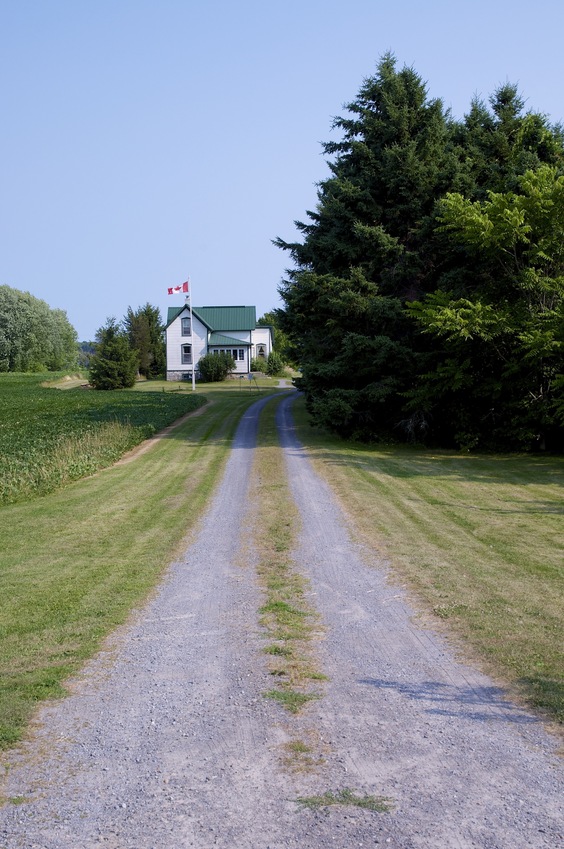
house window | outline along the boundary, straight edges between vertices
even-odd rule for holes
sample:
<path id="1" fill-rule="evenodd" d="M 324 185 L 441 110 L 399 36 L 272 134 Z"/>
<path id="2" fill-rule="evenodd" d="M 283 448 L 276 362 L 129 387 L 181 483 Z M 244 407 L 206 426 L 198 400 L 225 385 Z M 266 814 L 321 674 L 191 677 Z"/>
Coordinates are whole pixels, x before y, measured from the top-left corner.
<path id="1" fill-rule="evenodd" d="M 191 336 L 190 318 L 181 318 L 181 336 Z"/>
<path id="2" fill-rule="evenodd" d="M 192 345 L 182 345 L 181 352 L 181 358 L 182 364 L 192 364 Z"/>
<path id="3" fill-rule="evenodd" d="M 244 349 L 239 349 L 239 359 L 240 361 L 244 361 Z"/>
<path id="4" fill-rule="evenodd" d="M 266 349 L 265 345 L 261 344 L 257 345 L 257 358 L 267 359 L 266 358 Z"/>

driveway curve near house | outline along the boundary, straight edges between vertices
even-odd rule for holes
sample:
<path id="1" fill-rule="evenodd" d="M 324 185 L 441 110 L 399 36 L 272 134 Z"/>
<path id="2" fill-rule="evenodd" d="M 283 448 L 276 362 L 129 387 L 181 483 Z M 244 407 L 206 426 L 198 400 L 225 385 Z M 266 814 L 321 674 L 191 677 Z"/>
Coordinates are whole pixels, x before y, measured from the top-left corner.
<path id="1" fill-rule="evenodd" d="M 2 759 L 7 770 L 2 793 L 9 800 L 0 811 L 1 849 L 209 849 L 315 849 L 384 846 L 396 849 L 526 849 L 553 849 L 563 841 L 564 769 L 555 744 L 537 719 L 510 703 L 490 680 L 456 660 L 442 638 L 419 626 L 404 594 L 387 581 L 387 568 L 374 553 L 357 545 L 329 488 L 315 473 L 293 430 L 290 395 L 284 393 L 276 417 L 291 490 L 304 524 L 294 555 L 296 568 L 308 579 L 308 601 L 320 616 L 324 634 L 317 647 L 319 666 L 327 677 L 320 700 L 310 703 L 299 717 L 291 717 L 261 694 L 270 687 L 259 615 L 261 596 L 255 573 L 250 502 L 258 418 L 267 399 L 261 399 L 243 415 L 221 483 L 182 558 L 172 565 L 153 597 L 71 684 L 69 698 L 40 709 L 28 742 Z M 297 730 L 318 741 L 316 769 L 298 773 L 288 768 L 280 752 Z M 382 814 L 355 807 L 299 804 L 298 798 L 324 799 L 343 791 L 390 799 L 390 810 Z"/>

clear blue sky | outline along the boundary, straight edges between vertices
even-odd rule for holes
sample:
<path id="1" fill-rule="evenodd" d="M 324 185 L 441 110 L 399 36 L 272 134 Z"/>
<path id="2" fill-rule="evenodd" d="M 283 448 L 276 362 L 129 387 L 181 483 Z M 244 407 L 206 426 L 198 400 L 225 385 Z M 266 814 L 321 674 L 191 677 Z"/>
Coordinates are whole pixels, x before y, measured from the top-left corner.
<path id="1" fill-rule="evenodd" d="M 182 303 L 180 296 L 167 296 L 166 289 L 191 277 L 195 305 L 256 304 L 259 315 L 279 304 L 277 288 L 289 258 L 270 243 L 274 237 L 294 238 L 293 222 L 316 204 L 316 182 L 328 175 L 320 144 L 332 138 L 331 122 L 355 96 L 364 78 L 374 73 L 378 59 L 389 50 L 423 77 L 432 97 L 440 97 L 458 118 L 464 116 L 474 93 L 486 98 L 504 81 L 517 83 L 530 108 L 548 114 L 554 123 L 564 119 L 564 0 L 462 0 L 340 0 L 198 0 L 0 0 L 0 282 L 32 294 L 65 311 L 82 339 L 91 339 L 109 315 L 122 319 L 128 308 L 150 303 L 162 309 Z"/>

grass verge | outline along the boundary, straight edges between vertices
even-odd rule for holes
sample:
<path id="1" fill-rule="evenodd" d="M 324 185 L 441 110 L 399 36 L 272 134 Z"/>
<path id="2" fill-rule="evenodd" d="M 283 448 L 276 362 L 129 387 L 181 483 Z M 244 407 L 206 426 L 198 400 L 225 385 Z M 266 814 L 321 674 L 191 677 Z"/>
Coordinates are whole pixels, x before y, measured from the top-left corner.
<path id="1" fill-rule="evenodd" d="M 126 464 L 118 464 L 33 501 L 0 507 L 0 747 L 6 747 L 19 740 L 38 701 L 64 694 L 63 681 L 99 648 L 107 633 L 125 621 L 132 608 L 144 601 L 166 567 L 176 556 L 205 505 L 221 473 L 239 417 L 256 396 L 223 385 L 204 388 L 210 405 L 156 442 L 149 451 Z"/>
<path id="2" fill-rule="evenodd" d="M 283 455 L 279 447 L 275 423 L 275 405 L 267 405 L 261 416 L 255 464 L 253 474 L 257 483 L 254 489 L 255 507 L 261 531 L 257 545 L 260 555 L 257 571 L 264 596 L 264 603 L 260 609 L 261 623 L 267 636 L 268 644 L 264 649 L 269 658 L 269 672 L 276 680 L 277 686 L 265 692 L 265 697 L 275 700 L 291 713 L 296 714 L 310 701 L 320 697 L 320 693 L 312 688 L 312 681 L 321 681 L 324 677 L 318 669 L 313 643 L 315 635 L 319 633 L 319 623 L 315 610 L 306 602 L 307 581 L 296 569 L 291 557 L 291 551 L 299 525 L 299 516 L 288 487 Z"/>
<path id="3" fill-rule="evenodd" d="M 470 455 L 403 447 L 370 446 L 347 443 L 309 426 L 302 398 L 293 405 L 297 427 L 318 471 L 328 480 L 349 515 L 357 534 L 372 548 L 378 550 L 390 561 L 393 572 L 405 578 L 437 619 L 448 620 L 449 629 L 464 639 L 468 652 L 479 658 L 486 669 L 511 685 L 514 692 L 553 720 L 564 723 L 564 645 L 562 640 L 564 600 L 564 510 L 562 492 L 564 481 L 564 458 L 538 456 Z"/>

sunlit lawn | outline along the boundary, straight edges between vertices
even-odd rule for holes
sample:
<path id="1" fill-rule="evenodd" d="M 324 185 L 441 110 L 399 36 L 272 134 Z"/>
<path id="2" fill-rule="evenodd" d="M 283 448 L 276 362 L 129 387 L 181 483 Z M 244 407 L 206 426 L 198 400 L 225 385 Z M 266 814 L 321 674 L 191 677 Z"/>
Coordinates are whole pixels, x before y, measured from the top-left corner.
<path id="1" fill-rule="evenodd" d="M 109 631 L 126 619 L 131 609 L 142 602 L 179 551 L 210 496 L 224 466 L 235 429 L 242 413 L 258 396 L 256 392 L 218 384 L 197 388 L 209 403 L 131 462 L 114 465 L 44 496 L 0 507 L 0 746 L 10 745 L 20 737 L 37 701 L 62 693 L 61 682 L 98 648 Z M 152 384 L 149 390 L 169 393 L 175 386 Z M 140 386 L 129 396 L 147 397 L 149 386 Z"/>
<path id="2" fill-rule="evenodd" d="M 319 471 L 331 482 L 352 519 L 357 533 L 389 560 L 395 578 L 406 578 L 434 617 L 464 638 L 467 653 L 473 653 L 535 706 L 564 722 L 564 458 L 539 456 L 464 455 L 453 452 L 420 450 L 414 448 L 350 445 L 310 427 L 301 400 L 295 405 L 300 437 L 309 448 Z"/>

